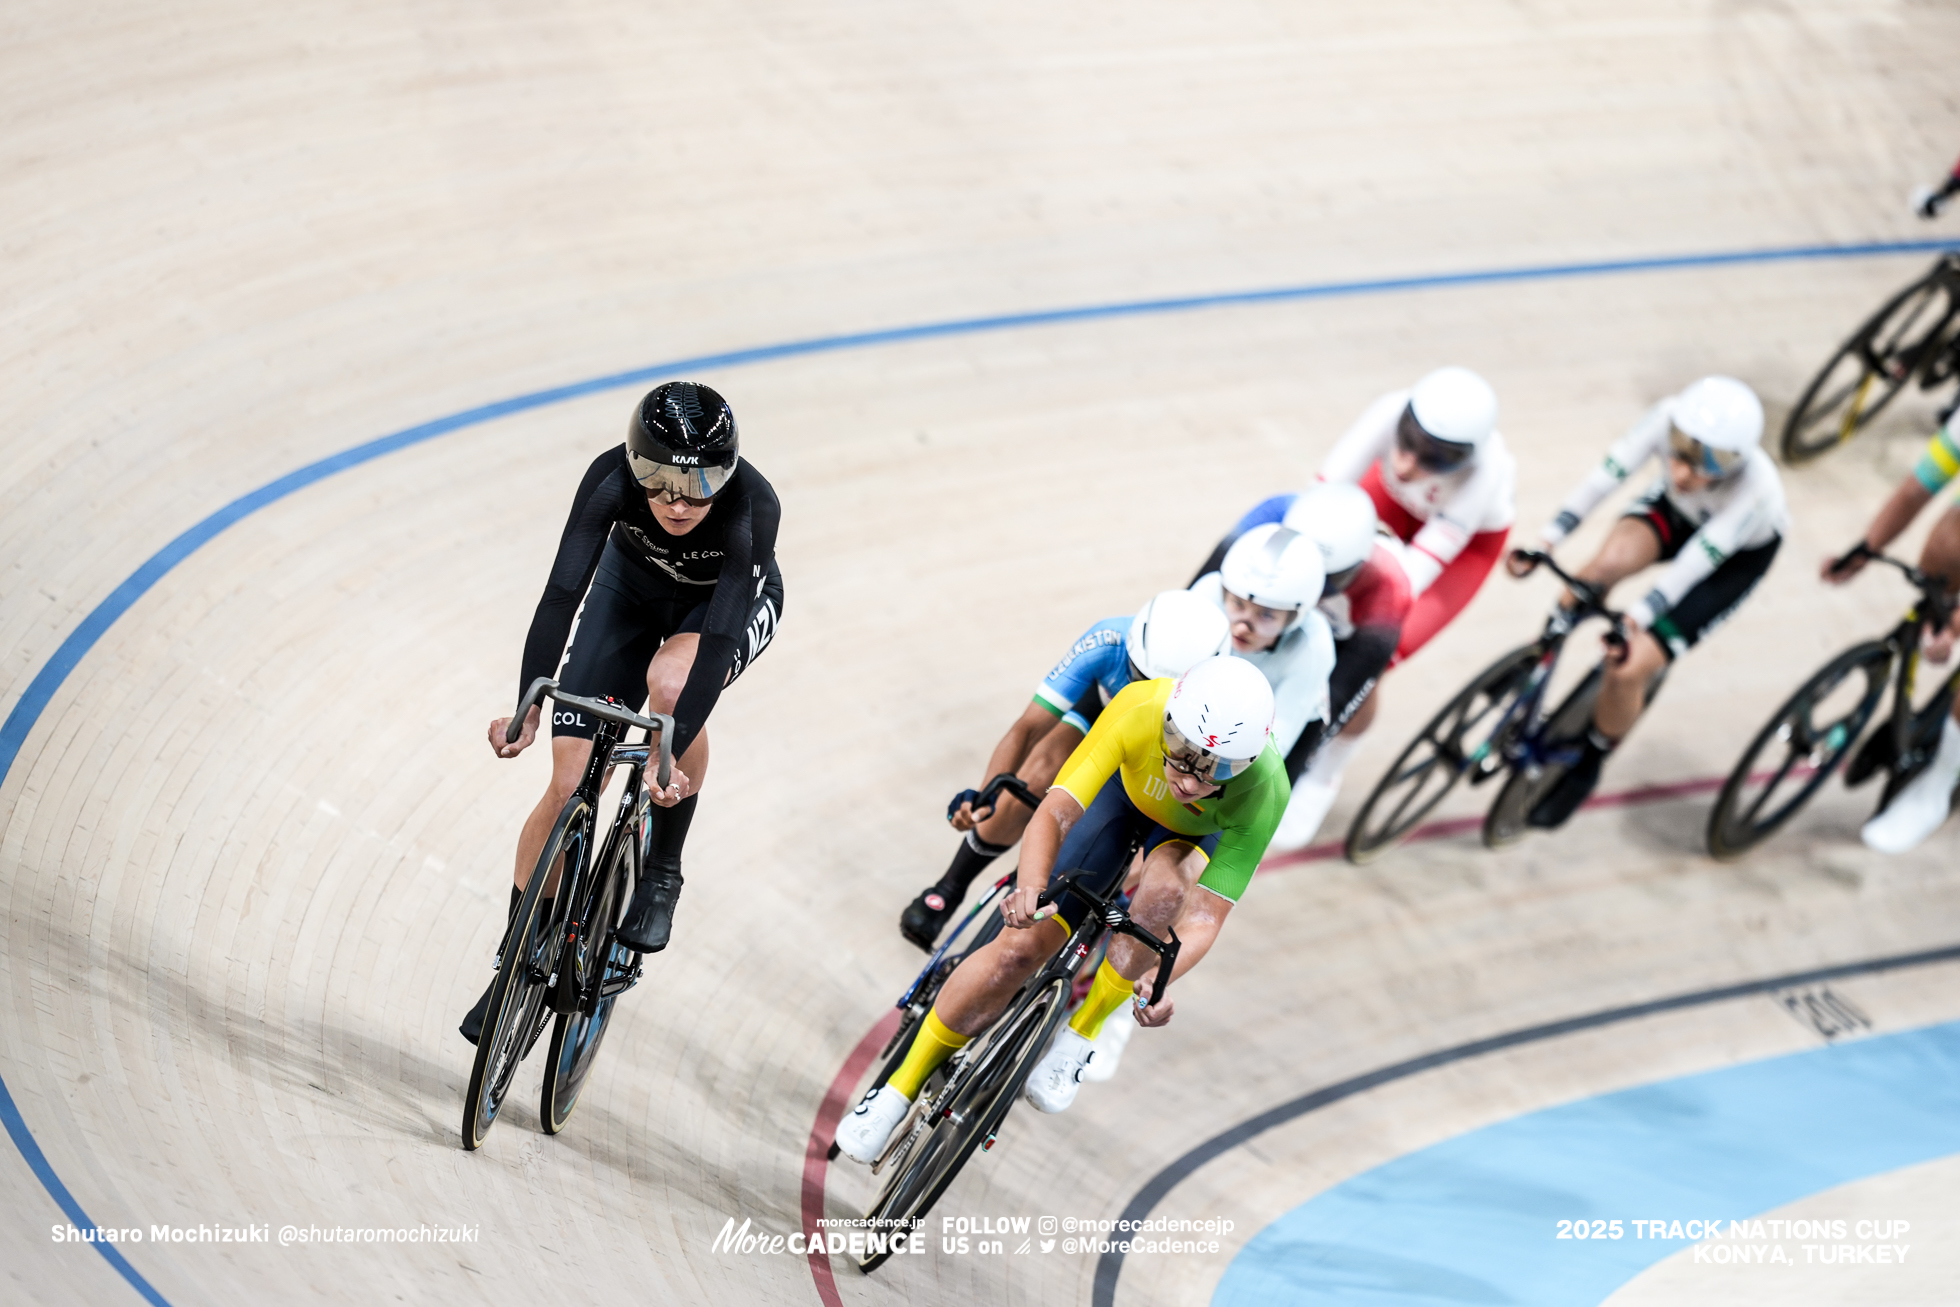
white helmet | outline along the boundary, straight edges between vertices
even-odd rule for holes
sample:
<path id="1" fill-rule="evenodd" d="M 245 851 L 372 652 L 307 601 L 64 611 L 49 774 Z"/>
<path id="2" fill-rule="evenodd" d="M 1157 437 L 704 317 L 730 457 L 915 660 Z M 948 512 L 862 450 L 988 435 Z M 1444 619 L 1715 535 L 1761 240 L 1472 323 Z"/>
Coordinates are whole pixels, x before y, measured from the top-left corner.
<path id="1" fill-rule="evenodd" d="M 1437 441 L 1480 449 L 1495 429 L 1497 414 L 1497 401 L 1493 388 L 1480 375 L 1466 368 L 1449 366 L 1432 371 L 1417 382 L 1411 393 L 1410 410 L 1424 432 Z"/>
<path id="2" fill-rule="evenodd" d="M 1717 375 L 1700 378 L 1678 394 L 1668 403 L 1676 451 L 1708 475 L 1723 476 L 1736 470 L 1749 452 L 1760 445 L 1764 424 L 1764 412 L 1758 397 L 1748 385 L 1733 378 Z"/>
<path id="3" fill-rule="evenodd" d="M 1226 654 L 1196 662 L 1177 682 L 1167 704 L 1163 732 L 1166 761 L 1210 783 L 1220 783 L 1241 772 L 1264 751 L 1274 720 L 1274 693 L 1264 674 L 1249 662 Z"/>
<path id="4" fill-rule="evenodd" d="M 1265 523 L 1247 530 L 1229 548 L 1220 567 L 1224 589 L 1262 607 L 1279 610 L 1296 610 L 1317 604 L 1324 588 L 1326 572 L 1319 546 L 1303 532 L 1279 523 Z"/>
<path id="5" fill-rule="evenodd" d="M 1190 590 L 1168 590 L 1153 597 L 1137 612 L 1128 630 L 1127 651 L 1133 674 L 1145 680 L 1179 676 L 1203 658 L 1230 651 L 1231 644 L 1230 623 L 1219 607 Z"/>
<path id="6" fill-rule="evenodd" d="M 1319 547 L 1330 590 L 1338 592 L 1352 576 L 1341 576 L 1358 568 L 1370 558 L 1377 538 L 1377 517 L 1371 496 L 1357 485 L 1345 482 L 1317 482 L 1299 495 L 1283 517 L 1282 525 L 1306 535 Z"/>

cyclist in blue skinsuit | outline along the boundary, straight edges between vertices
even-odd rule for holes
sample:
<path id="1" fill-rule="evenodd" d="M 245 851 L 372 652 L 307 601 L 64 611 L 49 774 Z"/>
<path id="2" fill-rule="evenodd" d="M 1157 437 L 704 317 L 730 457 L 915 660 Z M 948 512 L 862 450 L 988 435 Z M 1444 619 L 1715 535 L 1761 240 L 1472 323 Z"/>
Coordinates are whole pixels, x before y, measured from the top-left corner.
<path id="1" fill-rule="evenodd" d="M 1133 617 L 1108 618 L 1091 626 L 1074 643 L 1036 688 L 1033 698 L 993 750 L 984 778 L 1012 772 L 1039 797 L 1091 726 L 1104 705 L 1133 680 L 1178 676 L 1200 659 L 1230 648 L 1229 624 L 1218 607 L 1185 590 L 1159 593 Z M 974 878 L 1019 839 L 1032 813 L 1021 802 L 974 811 L 979 789 L 965 789 L 948 806 L 948 821 L 964 835 L 947 871 L 908 905 L 899 919 L 902 935 L 929 952 L 948 918 L 958 908 Z"/>

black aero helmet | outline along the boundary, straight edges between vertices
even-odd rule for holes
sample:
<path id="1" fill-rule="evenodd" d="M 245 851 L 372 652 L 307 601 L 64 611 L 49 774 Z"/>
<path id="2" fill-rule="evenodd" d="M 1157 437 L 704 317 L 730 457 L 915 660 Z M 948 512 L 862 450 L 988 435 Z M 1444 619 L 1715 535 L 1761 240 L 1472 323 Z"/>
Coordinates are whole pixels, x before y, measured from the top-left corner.
<path id="1" fill-rule="evenodd" d="M 667 491 L 672 495 L 701 500 L 711 498 L 727 484 L 739 462 L 737 423 L 731 408 L 720 394 L 708 386 L 690 382 L 667 382 L 650 391 L 637 406 L 630 422 L 625 448 L 632 476 L 649 492 Z"/>

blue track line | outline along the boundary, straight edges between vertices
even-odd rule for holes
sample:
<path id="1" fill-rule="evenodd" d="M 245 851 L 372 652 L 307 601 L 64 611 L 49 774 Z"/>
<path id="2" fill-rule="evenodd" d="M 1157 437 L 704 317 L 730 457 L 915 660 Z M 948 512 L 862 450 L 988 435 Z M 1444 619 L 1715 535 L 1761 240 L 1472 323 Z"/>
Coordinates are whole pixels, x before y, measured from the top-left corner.
<path id="1" fill-rule="evenodd" d="M 1129 301 L 954 320 L 819 337 L 680 359 L 525 394 L 459 412 L 377 438 L 300 468 L 222 506 L 159 549 L 95 607 L 60 644 L 0 724 L 0 784 L 4 784 L 27 737 L 63 683 L 109 628 L 161 579 L 202 546 L 245 517 L 327 477 L 446 434 L 581 397 L 682 374 L 816 354 L 1013 329 L 1203 309 L 1592 276 L 1782 262 L 1941 252 L 1956 246 L 1952 239 L 1786 247 L 1538 265 L 1375 279 L 1334 281 L 1265 289 Z M 93 1226 L 45 1158 L 4 1083 L 0 1079 L 0 1119 L 43 1187 L 79 1228 Z M 168 1302 L 109 1243 L 92 1245 L 147 1301 L 166 1307 Z"/>

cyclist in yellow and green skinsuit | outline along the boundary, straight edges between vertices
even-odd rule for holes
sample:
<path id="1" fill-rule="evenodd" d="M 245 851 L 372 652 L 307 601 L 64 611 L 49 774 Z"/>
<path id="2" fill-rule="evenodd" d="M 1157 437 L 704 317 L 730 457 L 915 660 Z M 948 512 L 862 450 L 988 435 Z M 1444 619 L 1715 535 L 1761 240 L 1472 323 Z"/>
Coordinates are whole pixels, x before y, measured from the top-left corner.
<path id="1" fill-rule="evenodd" d="M 1291 796 L 1283 761 L 1270 739 L 1274 696 L 1262 673 L 1245 660 L 1222 655 L 1196 663 L 1183 678 L 1135 682 L 1115 696 L 1061 770 L 1026 831 L 1015 888 L 1001 907 L 1006 931 L 962 962 L 945 983 L 902 1065 L 841 1124 L 835 1141 L 842 1152 L 860 1161 L 874 1160 L 934 1069 L 998 1018 L 1020 987 L 1061 947 L 1090 905 L 1071 891 L 1061 894 L 1052 913 L 1036 909 L 1041 889 L 1065 872 L 1085 872 L 1078 880 L 1101 895 L 1119 886 L 1136 851 L 1144 852 L 1144 872 L 1132 896 L 1131 917 L 1161 939 L 1173 927 L 1182 941 L 1172 982 L 1202 959 L 1251 879 Z M 1071 1105 L 1103 1020 L 1127 1001 L 1143 1001 L 1154 956 L 1135 940 L 1115 939 L 1083 1005 L 1028 1079 L 1027 1095 L 1041 1111 L 1059 1112 Z M 1171 1019 L 1175 1006 L 1169 996 L 1138 1013 L 1139 1024 L 1158 1026 Z"/>

